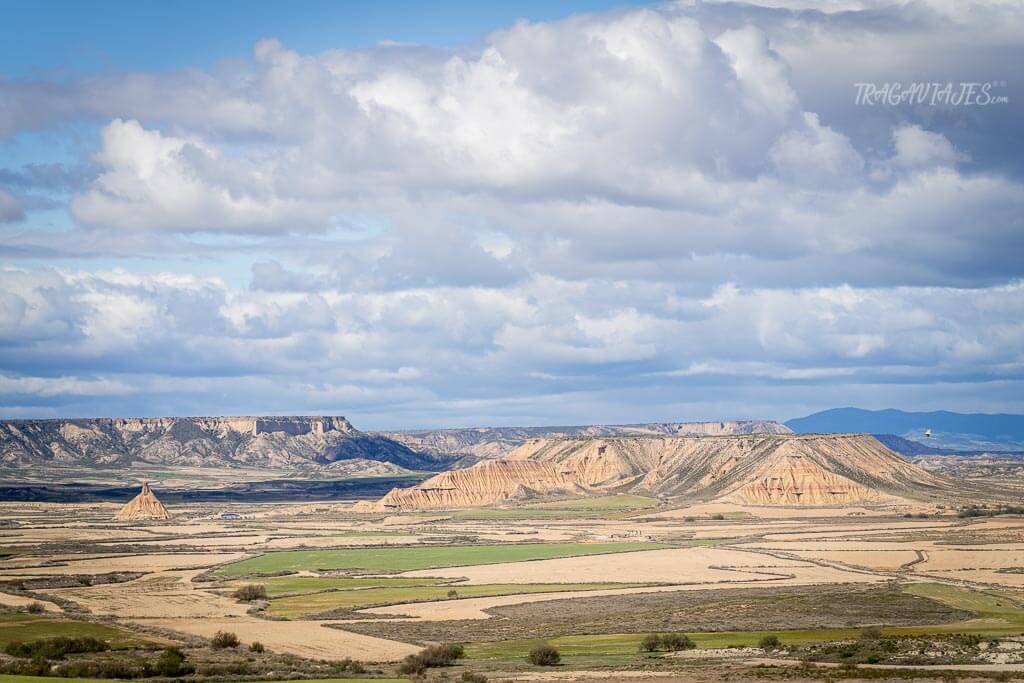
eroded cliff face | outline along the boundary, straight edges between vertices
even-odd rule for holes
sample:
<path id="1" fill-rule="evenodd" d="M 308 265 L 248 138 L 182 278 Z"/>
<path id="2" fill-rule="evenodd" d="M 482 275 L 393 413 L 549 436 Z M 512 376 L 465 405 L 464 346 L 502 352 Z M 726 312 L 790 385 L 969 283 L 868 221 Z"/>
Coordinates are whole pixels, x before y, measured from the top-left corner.
<path id="1" fill-rule="evenodd" d="M 341 416 L 266 417 L 262 416 L 234 417 L 112 418 L 61 420 L 0 420 L 0 466 L 15 467 L 50 463 L 71 466 L 123 466 L 138 463 L 184 466 L 217 467 L 243 466 L 286 468 L 306 468 L 326 466 L 338 461 L 360 459 L 387 462 L 407 469 L 438 469 L 438 462 L 384 437 L 362 433 Z"/>
<path id="2" fill-rule="evenodd" d="M 494 460 L 480 463 L 469 468 L 444 472 L 428 479 L 416 486 L 403 489 L 394 489 L 378 501 L 357 504 L 354 509 L 358 511 L 389 511 L 444 509 L 481 506 L 549 495 L 582 495 L 587 491 L 577 483 L 574 473 L 547 462 Z"/>
<path id="3" fill-rule="evenodd" d="M 621 425 L 474 428 L 398 431 L 380 433 L 418 451 L 448 456 L 484 459 L 502 458 L 529 440 L 540 438 L 548 439 L 586 436 L 597 437 L 640 435 L 730 435 L 760 433 L 777 434 L 788 434 L 792 431 L 781 423 L 763 420 L 656 423 Z"/>
<path id="4" fill-rule="evenodd" d="M 520 496 L 527 490 L 538 495 L 573 490 L 595 494 L 618 490 L 698 500 L 717 500 L 756 505 L 840 505 L 896 501 L 902 498 L 928 499 L 949 495 L 954 489 L 953 482 L 905 461 L 869 435 L 791 435 L 753 434 L 736 436 L 680 437 L 649 436 L 553 439 L 532 439 L 503 459 L 465 470 L 441 474 L 413 489 L 391 491 L 381 505 L 395 504 L 400 509 L 459 507 L 499 503 L 512 499 L 512 476 L 505 487 L 492 484 L 493 473 L 516 473 L 515 465 L 533 464 L 531 484 L 516 492 Z"/>
<path id="5" fill-rule="evenodd" d="M 808 504 L 815 505 L 878 501 L 891 496 L 925 496 L 950 489 L 950 482 L 910 463 L 888 449 L 870 435 L 780 435 L 756 434 L 739 436 L 541 440 L 531 441 L 509 455 L 509 459 L 526 459 L 557 463 L 574 470 L 588 485 L 609 488 L 628 484 L 661 495 L 713 498 L 756 504 Z M 613 470 L 622 474 L 617 478 L 605 476 Z"/>

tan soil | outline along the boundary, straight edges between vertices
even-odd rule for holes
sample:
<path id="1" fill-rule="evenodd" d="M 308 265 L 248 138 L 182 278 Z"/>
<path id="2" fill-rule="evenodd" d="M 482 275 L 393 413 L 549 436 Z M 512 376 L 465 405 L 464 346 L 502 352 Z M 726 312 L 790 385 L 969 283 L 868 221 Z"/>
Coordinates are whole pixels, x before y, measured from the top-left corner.
<path id="1" fill-rule="evenodd" d="M 61 608 L 57 605 L 51 602 L 28 597 L 0 592 L 0 605 L 17 608 L 24 608 L 31 604 L 36 603 L 43 605 L 44 609 L 49 612 L 62 612 Z"/>
<path id="2" fill-rule="evenodd" d="M 51 590 L 47 592 L 69 599 L 86 607 L 95 614 L 126 618 L 148 617 L 201 618 L 244 615 L 249 607 L 230 598 L 199 589 L 202 584 L 191 583 L 191 578 L 201 571 L 195 570 L 186 572 L 165 572 L 146 576 L 130 582 L 78 588 Z"/>
<path id="3" fill-rule="evenodd" d="M 405 656 L 419 651 L 419 647 L 395 641 L 353 633 L 324 626 L 332 622 L 315 621 L 270 621 L 252 617 L 243 616 L 233 618 L 176 619 L 140 619 L 134 620 L 141 624 L 207 638 L 211 638 L 218 631 L 235 632 L 244 646 L 256 640 L 274 652 L 295 654 L 304 657 L 332 660 L 340 660 L 348 658 L 372 662 L 398 661 Z"/>
<path id="4" fill-rule="evenodd" d="M 729 586 L 732 582 L 770 579 L 779 585 L 790 583 L 864 581 L 873 577 L 814 565 L 807 562 L 772 558 L 761 554 L 717 548 L 696 547 L 613 554 L 590 557 L 576 557 L 524 562 L 435 569 L 406 572 L 402 576 L 465 577 L 470 584 L 496 583 L 623 582 L 697 583 L 709 588 L 718 585 Z M 759 574 L 796 574 L 796 579 Z"/>
<path id="5" fill-rule="evenodd" d="M 80 560 L 70 560 L 65 564 L 55 566 L 3 569 L 3 575 L 58 575 L 81 574 L 99 574 L 113 572 L 152 572 L 180 568 L 189 568 L 208 567 L 245 558 L 247 553 L 219 553 L 209 552 L 203 553 L 159 554 L 149 555 L 143 554 L 111 556 Z"/>

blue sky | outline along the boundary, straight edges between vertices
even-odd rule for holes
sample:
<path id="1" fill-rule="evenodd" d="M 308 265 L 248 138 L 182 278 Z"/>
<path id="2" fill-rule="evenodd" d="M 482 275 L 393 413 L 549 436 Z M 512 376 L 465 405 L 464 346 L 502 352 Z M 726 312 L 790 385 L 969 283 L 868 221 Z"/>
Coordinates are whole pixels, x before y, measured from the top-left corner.
<path id="1" fill-rule="evenodd" d="M 59 416 L 275 413 L 343 413 L 365 428 L 792 417 L 839 405 L 1002 412 L 1024 412 L 1024 291 L 1020 253 L 1024 252 L 1024 98 L 1016 67 L 1024 57 L 1024 10 L 1013 4 L 922 2 L 629 3 L 592 0 L 569 3 L 271 2 L 166 3 L 7 2 L 0 34 L 0 416 Z M 981 83 L 995 98 L 985 103 L 857 103 L 854 84 Z"/>
<path id="2" fill-rule="evenodd" d="M 74 0 L 10 0 L 4 3 L 4 21 L 0 26 L 0 71 L 10 76 L 106 70 L 140 69 L 151 70 L 209 67 L 221 60 L 244 57 L 258 39 L 271 36 L 305 53 L 341 48 L 368 47 L 385 40 L 455 48 L 478 41 L 491 31 L 521 20 L 548 21 L 573 14 L 646 3 L 615 0 L 576 0 L 555 3 L 538 0 L 494 2 L 393 0 L 385 2 L 310 0 L 288 3 L 259 0 L 186 1 L 170 3 L 154 0 L 81 2 Z"/>

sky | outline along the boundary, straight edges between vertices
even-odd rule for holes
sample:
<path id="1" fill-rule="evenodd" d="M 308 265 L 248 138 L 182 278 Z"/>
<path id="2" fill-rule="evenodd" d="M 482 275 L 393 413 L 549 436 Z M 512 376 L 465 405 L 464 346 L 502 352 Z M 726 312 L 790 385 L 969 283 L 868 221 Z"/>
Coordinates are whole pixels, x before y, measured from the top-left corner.
<path id="1" fill-rule="evenodd" d="M 266 2 L 91 2 L 6 0 L 0 25 L 0 417 L 49 417 L 259 414 L 342 414 L 363 429 L 790 418 L 837 406 L 1024 413 L 1024 88 L 1024 4 L 1014 0 L 763 0 L 759 2 Z"/>

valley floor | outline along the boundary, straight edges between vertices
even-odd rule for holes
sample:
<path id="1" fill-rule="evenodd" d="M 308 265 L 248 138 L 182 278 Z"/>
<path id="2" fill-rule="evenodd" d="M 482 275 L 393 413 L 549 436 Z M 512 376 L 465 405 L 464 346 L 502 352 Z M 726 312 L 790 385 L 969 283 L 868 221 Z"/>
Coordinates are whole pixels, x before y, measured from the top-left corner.
<path id="1" fill-rule="evenodd" d="M 670 510 L 651 497 L 611 496 L 591 500 L 421 514 L 356 514 L 340 503 L 274 504 L 201 503 L 169 505 L 175 518 L 167 522 L 114 523 L 114 504 L 0 503 L 0 645 L 60 635 L 95 634 L 144 659 L 177 642 L 202 675 L 343 678 L 349 659 L 363 661 L 371 676 L 396 676 L 396 662 L 432 642 L 463 642 L 466 656 L 451 673 L 469 668 L 496 680 L 673 680 L 878 677 L 873 671 L 899 671 L 900 678 L 933 676 L 936 669 L 1016 676 L 1024 664 L 1024 519 L 1010 516 L 963 519 L 933 506 L 824 509 L 705 505 Z M 686 632 L 697 649 L 681 654 L 639 652 L 641 639 L 650 632 Z M 555 669 L 528 664 L 528 651 L 545 642 L 559 649 L 563 662 Z M 210 641 L 218 631 L 232 632 L 242 641 L 236 649 L 211 650 Z M 263 586 L 267 598 L 241 603 L 232 594 L 247 583 Z M 884 646 L 864 640 L 862 630 L 878 624 Z M 757 647 L 766 634 L 780 639 L 778 652 Z M 844 643 L 845 660 L 821 644 Z M 20 660 L 0 654 L 8 672 Z M 264 652 L 242 652 L 257 641 Z"/>

